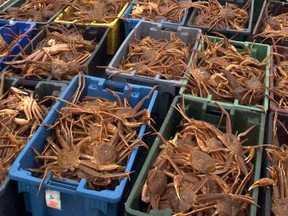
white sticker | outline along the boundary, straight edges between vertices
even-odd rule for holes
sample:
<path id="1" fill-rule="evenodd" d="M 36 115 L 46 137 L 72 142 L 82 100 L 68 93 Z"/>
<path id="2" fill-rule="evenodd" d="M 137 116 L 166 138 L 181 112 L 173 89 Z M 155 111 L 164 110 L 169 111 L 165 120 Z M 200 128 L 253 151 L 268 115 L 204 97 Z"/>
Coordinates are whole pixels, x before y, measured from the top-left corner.
<path id="1" fill-rule="evenodd" d="M 52 190 L 47 189 L 45 192 L 46 194 L 45 193 L 46 204 L 48 207 L 56 209 L 61 210 L 61 203 L 60 192 Z"/>
<path id="2" fill-rule="evenodd" d="M 13 25 L 15 22 L 14 20 L 9 20 L 9 25 Z"/>

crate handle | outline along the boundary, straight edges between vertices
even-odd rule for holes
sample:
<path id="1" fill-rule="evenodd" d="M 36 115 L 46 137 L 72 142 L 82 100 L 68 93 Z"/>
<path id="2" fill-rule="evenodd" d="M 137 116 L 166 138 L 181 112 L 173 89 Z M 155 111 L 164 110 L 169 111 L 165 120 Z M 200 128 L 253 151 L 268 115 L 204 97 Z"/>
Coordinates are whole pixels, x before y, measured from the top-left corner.
<path id="1" fill-rule="evenodd" d="M 162 24 L 161 26 L 161 30 L 167 31 L 171 31 L 176 32 L 178 31 L 178 26 L 175 26 L 167 24 Z"/>
<path id="2" fill-rule="evenodd" d="M 45 188 L 51 189 L 56 191 L 63 192 L 71 194 L 75 194 L 79 185 L 79 182 L 74 182 L 70 180 L 64 180 L 53 178 L 52 174 L 49 179 L 49 176 L 47 182 L 43 183 L 45 184 Z"/>
<path id="3" fill-rule="evenodd" d="M 117 81 L 107 80 L 105 80 L 103 87 L 103 89 L 108 88 L 113 91 L 120 92 L 120 93 L 124 92 L 127 85 L 126 83 L 122 83 Z"/>

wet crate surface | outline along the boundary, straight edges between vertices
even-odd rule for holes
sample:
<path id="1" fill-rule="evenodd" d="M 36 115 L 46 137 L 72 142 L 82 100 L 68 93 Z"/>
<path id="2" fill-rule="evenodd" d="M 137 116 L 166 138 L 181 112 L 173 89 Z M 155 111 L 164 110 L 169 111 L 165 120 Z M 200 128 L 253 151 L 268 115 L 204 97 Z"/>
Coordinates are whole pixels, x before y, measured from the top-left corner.
<path id="1" fill-rule="evenodd" d="M 90 52 L 90 57 L 82 64 L 88 67 L 88 74 L 92 76 L 103 77 L 106 75 L 104 69 L 95 69 L 99 65 L 103 65 L 103 62 L 105 62 L 106 52 L 107 37 L 109 30 L 108 28 L 97 27 L 89 26 L 91 27 L 85 26 L 79 26 L 75 27 L 74 25 L 69 24 L 65 25 L 59 25 L 58 27 L 62 26 L 65 31 L 66 28 L 67 32 L 66 33 L 72 30 L 79 30 L 82 35 L 84 40 L 95 42 L 97 44 L 94 50 Z M 24 49 L 24 55 L 29 55 L 35 53 L 39 48 L 45 39 L 46 39 L 47 33 L 46 29 L 42 29 Z M 14 76 L 18 78 L 23 77 L 21 73 L 22 69 L 14 68 L 13 66 L 9 66 L 4 70 L 13 72 Z M 57 31 L 57 28 L 52 28 L 52 25 L 47 25 L 46 28 L 53 33 L 54 32 L 60 32 L 61 36 L 61 30 Z M 46 75 L 41 79 L 48 80 L 55 80 L 56 78 L 51 75 Z M 25 79 L 36 80 L 42 80 L 36 76 L 32 76 L 24 77 Z M 17 57 L 12 60 L 19 60 L 22 58 Z M 38 61 L 40 66 L 42 62 Z M 70 42 L 68 40 L 67 44 Z M 26 64 L 29 65 L 29 62 Z M 70 68 L 73 69 L 73 66 Z M 65 38 L 65 34 L 63 37 Z M 43 64 L 44 66 L 44 61 Z"/>
<path id="2" fill-rule="evenodd" d="M 271 51 L 271 47 L 269 45 L 249 42 L 243 42 L 231 40 L 229 40 L 232 45 L 234 45 L 237 50 L 241 52 L 245 52 L 249 46 L 253 45 L 253 47 L 251 51 L 252 55 L 252 57 L 256 59 L 260 62 L 262 62 L 266 57 L 270 55 Z M 269 101 L 267 97 L 264 97 L 262 103 L 263 104 L 258 104 L 263 107 L 249 106 L 240 104 L 238 99 L 234 99 L 233 103 L 229 102 L 219 102 L 222 104 L 226 106 L 233 106 L 239 108 L 247 109 L 255 111 L 263 112 L 268 110 L 269 108 Z M 270 63 L 271 57 L 269 61 L 269 59 L 267 60 L 268 64 L 266 65 L 265 72 L 264 82 L 265 90 L 265 95 L 269 94 L 269 76 L 271 69 L 271 61 Z M 182 86 L 179 93 L 192 98 L 200 98 L 189 93 L 187 93 L 187 87 L 183 87 Z M 210 93 L 206 98 L 201 98 L 204 101 L 208 101 L 212 103 L 216 101 Z M 212 41 L 219 41 L 224 39 L 218 37 L 208 36 L 209 40 Z M 203 45 L 199 45 L 198 49 L 200 50 L 204 50 L 206 49 L 201 46 Z M 184 84 L 188 84 L 188 81 L 185 81 Z"/>
<path id="3" fill-rule="evenodd" d="M 95 215 L 118 215 L 119 204 L 124 192 L 125 188 L 129 183 L 127 177 L 121 180 L 120 184 L 113 190 L 103 190 L 99 191 L 89 190 L 86 184 L 86 180 L 82 178 L 81 182 L 77 182 L 70 180 L 60 180 L 52 177 L 51 172 L 45 179 L 39 194 L 38 189 L 42 179 L 32 176 L 28 169 L 36 166 L 34 159 L 35 155 L 31 149 L 32 147 L 41 152 L 46 142 L 46 137 L 50 135 L 51 131 L 47 130 L 46 127 L 40 127 L 36 134 L 32 138 L 26 147 L 16 160 L 12 166 L 9 173 L 12 179 L 18 181 L 19 192 L 24 192 L 25 202 L 27 202 L 26 209 L 36 215 Z M 115 97 L 105 89 L 109 88 L 116 92 L 122 100 L 130 94 L 129 102 L 133 108 L 140 100 L 150 92 L 151 88 L 149 87 L 134 85 L 128 85 L 121 83 L 93 77 L 85 76 L 85 86 L 81 97 L 85 96 L 100 97 L 115 101 Z M 45 203 L 45 194 L 47 189 L 60 192 L 61 202 L 61 211 L 59 210 L 47 207 Z M 43 122 L 45 124 L 52 125 L 58 117 L 59 113 L 57 111 L 64 107 L 66 103 L 58 101 Z M 71 82 L 60 98 L 69 101 L 78 87 L 78 75 Z M 136 161 L 136 156 L 139 148 L 135 148 L 132 152 L 126 167 L 125 172 L 132 171 L 133 166 Z M 145 101 L 142 107 L 151 110 L 156 99 L 157 91 L 155 91 L 151 97 Z M 138 136 L 141 137 L 145 131 L 146 125 L 142 125 L 139 132 Z M 132 89 L 132 94 L 130 91 L 130 86 Z"/>
<path id="4" fill-rule="evenodd" d="M 130 3 L 125 11 L 122 16 L 123 21 L 124 19 L 125 31 L 125 36 L 127 37 L 128 35 L 135 26 L 141 21 L 145 20 L 145 18 L 132 18 L 132 16 L 131 14 L 133 10 L 133 8 L 138 1 L 139 0 L 135 0 Z M 188 9 L 187 11 L 182 18 L 181 22 L 177 23 L 178 22 L 171 22 L 164 19 L 162 19 L 158 22 L 160 23 L 167 26 L 184 26 L 188 13 Z M 156 21 L 153 21 L 149 20 L 149 21 L 154 22 Z M 141 2 L 140 0 L 139 2 Z"/>
<path id="5" fill-rule="evenodd" d="M 246 3 L 250 1 L 250 6 L 247 11 L 249 16 L 248 21 L 246 25 L 247 29 L 242 30 L 224 29 L 214 29 L 209 30 L 209 27 L 205 27 L 193 24 L 194 20 L 200 10 L 196 8 L 192 10 L 191 14 L 188 18 L 186 26 L 190 27 L 199 28 L 205 33 L 213 34 L 213 32 L 218 32 L 223 34 L 227 37 L 229 38 L 233 37 L 234 40 L 239 40 L 244 41 L 249 39 L 251 35 L 252 31 L 252 26 L 254 7 L 254 0 L 247 0 L 249 1 L 243 0 L 227 0 L 229 1 L 224 0 L 220 0 L 218 1 L 222 6 L 228 3 L 235 4 L 240 8 L 244 7 Z"/>
<path id="6" fill-rule="evenodd" d="M 33 30 L 36 25 L 35 23 L 31 22 L 23 22 L 17 21 L 9 22 L 4 20 L 0 20 L 0 33 L 5 42 L 7 43 L 9 48 L 8 52 L 5 57 L 0 57 L 0 72 L 5 66 L 5 61 L 9 61 L 14 57 L 10 57 L 16 55 L 29 43 L 32 38 L 32 34 Z M 21 37 L 14 42 L 15 38 L 15 37 L 19 36 Z M 5 56 L 4 53 L 1 53 L 2 56 L 4 55 Z"/>
<path id="7" fill-rule="evenodd" d="M 126 214 L 129 215 L 141 216 L 150 215 L 159 215 L 157 216 L 166 215 L 164 216 L 172 215 L 171 209 L 167 209 L 162 212 L 154 210 L 147 211 L 147 205 L 141 201 L 141 191 L 147 176 L 148 172 L 160 151 L 159 147 L 163 142 L 157 137 L 154 143 L 135 183 L 125 205 Z M 227 110 L 231 117 L 232 123 L 232 130 L 234 134 L 237 130 L 240 133 L 246 130 L 251 126 L 256 125 L 254 129 L 247 134 L 248 141 L 244 144 L 258 145 L 263 143 L 266 114 L 229 107 L 223 107 Z M 216 126 L 217 126 L 221 117 L 221 111 L 214 105 L 197 100 L 192 100 L 191 98 L 185 97 L 185 111 L 188 117 L 206 121 Z M 182 118 L 181 114 L 179 114 L 177 110 L 171 107 L 163 123 L 159 132 L 163 135 L 164 139 L 168 140 L 175 135 L 178 126 Z M 262 149 L 256 151 L 253 163 L 255 165 L 254 172 L 253 182 L 259 179 L 260 175 L 262 156 Z M 252 205 L 249 210 L 249 215 L 252 216 L 256 215 L 257 207 L 258 206 Z M 176 96 L 172 104 L 175 105 L 179 103 L 182 104 L 182 96 Z M 252 194 L 253 199 L 257 204 L 258 196 L 258 190 L 254 190 Z"/>
<path id="8" fill-rule="evenodd" d="M 58 23 L 68 24 L 79 25 L 87 25 L 92 26 L 109 28 L 110 30 L 108 35 L 107 46 L 107 54 L 110 55 L 114 55 L 121 42 L 121 32 L 122 28 L 120 20 L 120 18 L 128 6 L 128 3 L 126 3 L 121 10 L 117 16 L 112 22 L 108 23 L 93 22 L 88 24 L 84 24 L 81 20 L 68 21 L 64 20 L 64 14 L 62 13 L 71 14 L 71 7 L 69 6 L 61 13 L 56 17 L 55 22 Z"/>
<path id="9" fill-rule="evenodd" d="M 133 83 L 141 85 L 153 86 L 158 85 L 159 97 L 156 107 L 159 107 L 157 113 L 164 117 L 174 96 L 178 94 L 180 88 L 175 85 L 181 85 L 184 81 L 183 79 L 175 80 L 167 80 L 162 78 L 158 75 L 151 77 L 142 75 L 138 75 L 134 69 L 131 73 L 119 73 L 113 68 L 118 68 L 120 64 L 122 59 L 128 55 L 129 49 L 130 44 L 135 40 L 140 40 L 148 36 L 154 39 L 165 39 L 169 41 L 172 33 L 176 33 L 177 36 L 187 45 L 191 43 L 191 50 L 190 55 L 192 55 L 192 50 L 198 47 L 199 39 L 201 30 L 192 28 L 180 27 L 171 27 L 166 29 L 167 26 L 159 23 L 155 23 L 144 21 L 140 21 L 137 25 L 130 33 L 126 38 L 110 62 L 106 71 L 107 76 L 111 76 L 111 79 L 123 82 Z M 189 65 L 191 62 L 185 62 Z"/>
<path id="10" fill-rule="evenodd" d="M 23 194 L 18 194 L 17 183 L 18 182 L 12 181 L 8 175 L 0 186 L 0 216 L 11 216 L 22 215 L 26 214 L 24 210 L 25 209 L 24 204 L 24 199 Z M 42 81 L 35 83 L 28 82 L 22 83 L 19 79 L 13 78 L 6 78 L 4 86 L 4 92 L 7 92 L 11 86 L 18 88 L 24 88 L 28 90 L 33 90 L 38 95 L 39 99 L 43 99 L 46 96 L 51 96 L 49 95 L 58 96 L 63 92 L 67 85 L 62 83 L 56 82 L 52 82 Z M 50 103 L 46 103 L 47 106 L 50 106 Z"/>

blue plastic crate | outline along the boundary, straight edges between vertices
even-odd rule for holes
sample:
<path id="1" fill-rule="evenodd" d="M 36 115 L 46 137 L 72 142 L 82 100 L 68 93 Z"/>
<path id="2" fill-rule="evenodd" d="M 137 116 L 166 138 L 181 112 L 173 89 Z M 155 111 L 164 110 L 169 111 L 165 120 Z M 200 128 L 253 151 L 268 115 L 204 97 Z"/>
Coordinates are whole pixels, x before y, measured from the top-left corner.
<path id="1" fill-rule="evenodd" d="M 124 193 L 125 188 L 128 183 L 128 177 L 122 179 L 119 185 L 113 190 L 106 190 L 96 191 L 88 189 L 86 183 L 86 179 L 81 179 L 80 183 L 70 180 L 62 180 L 54 178 L 50 172 L 43 182 L 42 188 L 38 195 L 38 189 L 42 179 L 34 176 L 26 169 L 36 167 L 34 159 L 35 155 L 31 148 L 32 147 L 41 153 L 46 143 L 46 137 L 50 135 L 52 131 L 47 129 L 45 126 L 41 126 L 12 165 L 9 172 L 11 179 L 18 181 L 18 188 L 19 192 L 24 192 L 24 196 L 27 210 L 38 216 L 45 215 L 83 215 L 87 216 L 92 215 L 118 215 L 119 204 Z M 89 76 L 85 76 L 85 87 L 79 100 L 84 96 L 102 97 L 114 101 L 115 97 L 110 94 L 105 88 L 111 89 L 117 93 L 123 101 L 130 92 L 129 85 L 122 83 Z M 139 101 L 149 93 L 152 88 L 144 86 L 134 85 L 131 84 L 132 92 L 130 96 L 129 102 L 132 107 L 136 105 Z M 61 210 L 51 208 L 46 206 L 45 197 L 47 190 L 52 190 L 60 193 L 61 206 Z M 58 110 L 65 106 L 65 102 L 58 101 L 51 110 L 42 123 L 52 125 L 59 116 Z M 70 83 L 60 98 L 69 101 L 78 87 L 78 75 Z M 130 155 L 129 159 L 126 166 L 125 172 L 130 172 L 136 160 L 138 148 L 135 148 Z M 157 96 L 158 91 L 154 91 L 153 95 L 144 103 L 141 109 L 145 108 L 151 111 Z M 141 137 L 146 129 L 145 123 L 140 129 L 138 136 Z"/>
<path id="2" fill-rule="evenodd" d="M 139 19 L 141 18 L 131 18 L 131 15 L 134 4 L 134 3 L 139 0 L 133 0 L 128 6 L 123 15 L 122 14 L 123 21 L 124 19 L 125 36 L 129 36 L 128 35 L 131 31 L 140 21 L 145 20 L 145 18 Z M 188 13 L 188 9 L 187 12 L 183 17 L 180 23 L 172 22 L 168 21 L 164 19 L 161 19 L 159 23 L 164 24 L 162 25 L 173 26 L 184 26 Z M 155 22 L 154 20 L 153 22 Z"/>
<path id="3" fill-rule="evenodd" d="M 8 61 L 10 60 L 18 54 L 30 41 L 32 36 L 32 32 L 36 25 L 36 23 L 32 22 L 9 21 L 4 20 L 0 20 L 0 33 L 4 40 L 9 44 L 19 35 L 23 35 L 15 44 L 15 45 L 11 47 L 8 56 L 3 56 L 2 58 L 2 52 L 0 55 L 1 55 L 0 60 L 0 72 L 5 66 L 4 61 Z"/>

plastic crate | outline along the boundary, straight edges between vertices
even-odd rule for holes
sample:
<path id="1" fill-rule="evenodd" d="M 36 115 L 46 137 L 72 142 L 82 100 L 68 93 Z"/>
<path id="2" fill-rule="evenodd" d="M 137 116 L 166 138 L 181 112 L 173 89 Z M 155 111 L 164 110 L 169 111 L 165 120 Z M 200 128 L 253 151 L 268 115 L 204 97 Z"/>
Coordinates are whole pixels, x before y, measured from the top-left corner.
<path id="1" fill-rule="evenodd" d="M 101 23 L 93 22 L 87 25 L 91 26 L 104 27 L 109 28 L 110 30 L 108 35 L 107 46 L 107 54 L 110 55 L 114 55 L 119 46 L 121 42 L 121 29 L 122 29 L 121 25 L 120 18 L 129 4 L 127 2 L 125 5 L 114 20 L 110 23 Z M 80 20 L 75 20 L 72 22 L 67 21 L 63 20 L 63 13 L 61 13 L 56 17 L 55 22 L 60 23 L 68 23 L 76 25 L 82 25 L 84 24 L 78 21 Z M 67 14 L 70 14 L 71 12 L 71 7 L 69 6 L 63 11 Z"/>
<path id="2" fill-rule="evenodd" d="M 25 202 L 27 203 L 26 207 L 27 211 L 31 211 L 35 215 L 39 216 L 44 215 L 87 215 L 110 215 L 108 216 L 118 215 L 119 204 L 124 193 L 124 189 L 129 183 L 127 177 L 121 180 L 120 184 L 113 190 L 106 190 L 96 191 L 87 189 L 86 180 L 82 179 L 79 183 L 71 180 L 61 180 L 52 177 L 51 172 L 46 178 L 42 186 L 42 190 L 38 193 L 37 191 L 42 179 L 33 176 L 27 169 L 36 166 L 34 159 L 35 155 L 31 149 L 32 147 L 38 151 L 42 151 L 46 143 L 46 137 L 53 132 L 42 125 L 35 134 L 21 153 L 12 166 L 9 172 L 12 179 L 18 181 L 19 192 L 24 192 Z M 130 93 L 130 87 L 126 84 L 88 76 L 85 76 L 85 86 L 80 99 L 84 96 L 102 97 L 114 101 L 115 97 L 110 94 L 105 88 L 109 88 L 116 92 L 122 100 Z M 150 92 L 151 87 L 135 85 L 130 85 L 132 89 L 129 101 L 130 105 L 133 107 L 144 97 Z M 61 202 L 61 210 L 54 209 L 46 206 L 45 201 L 45 196 L 47 188 L 48 189 L 60 192 Z M 67 104 L 59 100 L 43 122 L 45 124 L 52 125 L 58 117 L 58 111 Z M 77 89 L 79 77 L 77 75 L 70 83 L 60 98 L 70 101 L 72 96 Z M 130 172 L 137 161 L 137 157 L 138 148 L 135 148 L 130 155 L 125 172 Z M 156 90 L 151 97 L 144 103 L 141 109 L 147 108 L 150 112 L 158 95 Z M 146 128 L 146 124 L 141 126 L 138 136 L 142 137 Z"/>
<path id="3" fill-rule="evenodd" d="M 250 1 L 251 3 L 248 12 L 249 17 L 248 22 L 246 25 L 248 29 L 243 30 L 223 29 L 211 29 L 209 32 L 209 27 L 205 27 L 196 25 L 193 24 L 193 22 L 198 13 L 199 9 L 197 8 L 193 9 L 191 14 L 189 17 L 186 25 L 189 27 L 199 28 L 205 33 L 213 34 L 213 32 L 218 32 L 224 34 L 226 37 L 236 39 L 234 40 L 239 40 L 243 41 L 247 40 L 251 37 L 252 31 L 252 26 L 254 7 L 254 0 L 249 0 L 245 1 L 241 0 L 218 0 L 218 1 L 221 5 L 225 5 L 226 1 L 228 3 L 236 4 L 238 7 L 242 8 L 246 3 Z"/>
<path id="4" fill-rule="evenodd" d="M 269 5 L 267 12 L 268 10 L 268 16 L 276 16 L 288 12 L 288 3 L 283 1 L 264 1 L 263 5 L 253 32 L 253 38 L 257 41 L 259 42 L 268 44 L 273 45 L 273 42 L 270 37 L 266 39 L 265 37 L 261 36 L 255 36 L 262 32 L 263 28 L 265 27 L 265 23 L 264 21 L 267 17 L 265 12 L 265 8 Z M 286 37 L 282 37 L 284 38 L 276 43 L 278 45 L 288 46 L 288 41 Z M 277 41 L 275 38 L 275 42 Z"/>
<path id="5" fill-rule="evenodd" d="M 51 18 L 46 20 L 46 21 L 41 22 L 35 21 L 31 18 L 30 18 L 26 20 L 20 20 L 23 21 L 29 21 L 29 22 L 31 21 L 37 23 L 39 25 L 44 25 L 48 24 L 54 20 L 60 13 L 65 7 L 65 5 L 62 6 L 64 7 L 58 8 L 60 9 L 55 12 L 55 13 L 56 14 L 51 17 Z M 3 10 L 4 14 L 7 10 L 8 9 L 12 7 L 20 8 L 25 7 L 27 0 L 18 0 L 14 2 L 4 9 Z M 13 21 L 16 18 L 12 18 Z"/>
<path id="6" fill-rule="evenodd" d="M 270 82 L 270 87 L 271 91 L 269 91 L 270 97 L 271 98 L 270 103 L 270 110 L 274 112 L 283 113 L 288 113 L 288 112 L 287 108 L 286 111 L 284 106 L 278 107 L 276 103 L 274 102 L 275 96 L 273 89 L 274 89 L 274 77 L 273 72 L 274 74 L 275 67 L 278 67 L 274 64 L 277 64 L 275 58 L 277 57 L 273 56 L 274 57 L 272 65 L 271 75 L 269 76 Z M 287 61 L 288 59 L 288 48 L 285 46 L 274 46 L 274 52 L 282 55 L 286 58 L 281 58 L 283 61 Z"/>
<path id="7" fill-rule="evenodd" d="M 133 187 L 125 205 L 125 211 L 127 215 L 142 216 L 152 215 L 163 216 L 172 216 L 172 209 L 167 209 L 162 212 L 153 210 L 146 212 L 147 205 L 141 201 L 141 191 L 151 166 L 161 150 L 159 147 L 163 142 L 157 137 L 151 148 L 148 156 Z M 264 138 L 265 118 L 266 118 L 265 114 L 232 107 L 224 107 L 231 116 L 233 133 L 237 132 L 243 132 L 253 125 L 257 126 L 247 134 L 248 143 L 255 145 L 262 144 Z M 198 100 L 194 100 L 185 96 L 184 95 L 185 103 L 185 111 L 188 116 L 197 120 L 203 120 L 217 126 L 221 118 L 221 112 L 216 105 Z M 166 140 L 168 140 L 175 135 L 178 126 L 182 118 L 181 114 L 175 109 L 171 107 L 161 127 L 160 132 Z M 262 149 L 256 150 L 256 152 L 253 164 L 254 164 L 254 176 L 253 181 L 258 180 L 260 176 L 262 153 Z M 249 211 L 249 215 L 252 216 L 256 215 L 257 206 L 251 204 Z M 182 103 L 182 97 L 177 95 L 174 99 L 172 104 Z M 253 199 L 257 204 L 258 194 L 258 189 L 255 189 L 252 194 Z"/>
<path id="8" fill-rule="evenodd" d="M 272 202 L 272 197 L 273 191 L 272 186 L 269 186 L 265 187 L 260 187 L 260 193 L 261 197 L 259 201 L 260 201 L 260 214 L 258 215 L 265 216 L 269 216 L 274 215 L 271 210 Z M 283 126 L 288 127 L 288 115 L 283 113 L 279 113 L 276 115 L 278 115 L 277 119 L 283 124 L 282 126 L 277 123 L 277 133 L 280 145 L 285 144 L 287 144 L 287 137 L 288 139 L 287 133 L 284 129 Z M 274 122 L 275 112 L 270 112 L 269 116 L 268 117 L 267 128 L 265 136 L 266 142 L 264 143 L 273 144 L 273 132 L 274 126 L 273 128 Z M 264 150 L 263 156 L 262 173 L 261 175 L 263 178 L 268 177 L 266 178 L 271 178 L 270 174 L 266 168 L 272 165 L 271 162 L 268 157 L 267 153 Z M 285 211 L 286 212 L 284 208 L 283 211 Z"/>
<path id="9" fill-rule="evenodd" d="M 261 10 L 263 6 L 264 0 L 254 0 L 254 7 L 253 20 L 252 31 L 251 33 L 252 35 L 255 27 L 255 25 L 259 17 Z"/>
<path id="10" fill-rule="evenodd" d="M 24 36 L 17 40 L 15 44 L 15 45 L 10 48 L 8 53 L 7 56 L 0 57 L 0 72 L 5 66 L 4 61 L 8 61 L 11 60 L 13 55 L 17 55 L 30 41 L 32 39 L 32 35 L 33 29 L 34 29 L 36 24 L 32 22 L 26 22 L 14 21 L 10 22 L 5 20 L 0 20 L 0 33 L 3 38 L 6 42 L 7 44 L 11 44 L 12 42 L 15 38 L 15 36 L 23 35 Z"/>
<path id="11" fill-rule="evenodd" d="M 109 30 L 108 28 L 103 28 L 91 26 L 77 26 L 76 28 L 82 32 L 84 39 L 89 40 L 93 40 L 97 43 L 97 47 L 95 49 L 91 54 L 91 56 L 85 63 L 88 68 L 88 74 L 92 76 L 103 77 L 105 76 L 105 69 L 99 69 L 95 70 L 96 66 L 103 65 L 106 59 L 106 51 L 107 37 Z M 29 55 L 33 53 L 35 48 L 46 38 L 47 33 L 45 29 L 43 29 L 33 38 L 32 42 L 27 45 L 24 50 L 25 55 Z M 21 77 L 21 69 L 12 67 L 13 66 L 9 66 L 4 69 L 6 71 L 13 71 L 15 77 Z M 68 30 L 75 27 L 71 24 L 62 25 Z M 49 76 L 44 80 L 54 80 L 53 76 Z M 30 78 L 30 80 L 40 80 L 37 78 Z M 48 28 L 51 25 L 47 25 L 47 28 L 51 31 L 55 31 Z M 18 60 L 17 56 L 14 60 Z"/>
<path id="12" fill-rule="evenodd" d="M 11 180 L 7 172 L 7 176 L 4 181 L 0 186 L 0 216 L 8 216 L 23 215 L 25 214 L 24 203 L 24 199 L 23 194 L 19 194 L 17 187 L 17 182 Z M 63 92 L 67 85 L 59 82 L 51 82 L 43 81 L 36 83 L 27 82 L 23 83 L 15 78 L 6 78 L 4 85 L 4 92 L 8 91 L 11 86 L 19 88 L 19 87 L 23 87 L 27 89 L 34 90 L 40 99 L 50 95 L 59 96 Z M 48 103 L 45 105 L 49 106 L 52 104 Z"/>
<path id="13" fill-rule="evenodd" d="M 145 18 L 139 19 L 141 18 L 132 18 L 131 15 L 133 8 L 133 7 L 138 0 L 134 0 L 129 5 L 123 14 L 122 17 L 124 21 L 125 33 L 126 38 L 131 31 L 140 21 L 145 20 Z M 160 23 L 169 26 L 169 25 L 174 26 L 184 26 L 186 19 L 188 15 L 188 9 L 186 15 L 185 13 L 180 23 L 166 21 L 165 19 L 162 19 L 158 22 Z M 154 20 L 153 22 L 155 22 Z"/>
<path id="14" fill-rule="evenodd" d="M 265 57 L 269 56 L 271 52 L 271 48 L 269 45 L 257 43 L 249 42 L 243 42 L 231 40 L 229 40 L 231 44 L 235 46 L 235 47 L 238 51 L 242 51 L 242 49 L 245 53 L 245 47 L 253 45 L 252 53 L 252 57 L 256 58 L 259 62 L 264 61 Z M 227 102 L 219 102 L 223 105 L 228 106 L 233 106 L 237 108 L 248 109 L 253 111 L 266 112 L 269 108 L 269 100 L 266 96 L 265 98 L 264 96 L 262 104 L 259 104 L 263 107 L 249 106 L 240 104 L 238 99 L 235 99 L 233 103 Z M 267 62 L 269 62 L 266 67 L 265 74 L 265 95 L 269 95 L 269 76 L 271 69 L 271 59 Z M 183 94 L 188 97 L 193 98 L 199 98 L 201 97 L 194 96 L 189 93 L 185 93 L 186 89 L 185 84 L 186 86 L 188 82 L 187 79 L 184 83 L 184 87 L 181 87 L 179 94 Z M 206 101 L 212 103 L 216 100 L 213 99 L 212 95 L 208 94 L 207 98 L 201 98 L 201 100 Z M 222 40 L 224 39 L 218 37 L 208 36 L 208 37 L 210 41 L 218 40 Z M 197 48 L 200 50 L 202 49 L 201 45 Z M 262 109 L 264 108 L 265 110 Z"/>
<path id="15" fill-rule="evenodd" d="M 176 80 L 168 80 L 161 78 L 158 74 L 154 77 L 150 77 L 141 75 L 137 75 L 135 71 L 130 74 L 128 73 L 120 73 L 113 69 L 118 67 L 120 63 L 122 58 L 126 56 L 129 50 L 129 45 L 136 39 L 140 40 L 148 36 L 154 39 L 161 39 L 159 38 L 167 39 L 169 42 L 170 38 L 171 32 L 176 32 L 178 37 L 187 44 L 192 43 L 191 56 L 193 49 L 198 47 L 201 30 L 199 29 L 189 28 L 180 26 L 168 27 L 166 25 L 159 23 L 155 23 L 144 21 L 140 21 L 136 26 L 130 33 L 126 38 L 112 59 L 108 66 L 108 69 L 106 69 L 106 73 L 108 76 L 112 75 L 112 79 L 118 81 L 138 84 L 142 85 L 151 86 L 159 85 L 158 92 L 159 90 L 159 99 L 155 108 L 157 113 L 163 118 L 164 118 L 168 110 L 173 98 L 179 91 L 179 85 L 183 84 L 184 79 Z M 190 62 L 186 62 L 190 66 Z"/>
<path id="16" fill-rule="evenodd" d="M 14 2 L 16 1 L 14 0 L 4 0 L 2 4 L 0 4 L 0 10 L 4 10 L 5 9 L 8 7 L 10 7 L 8 6 Z"/>

